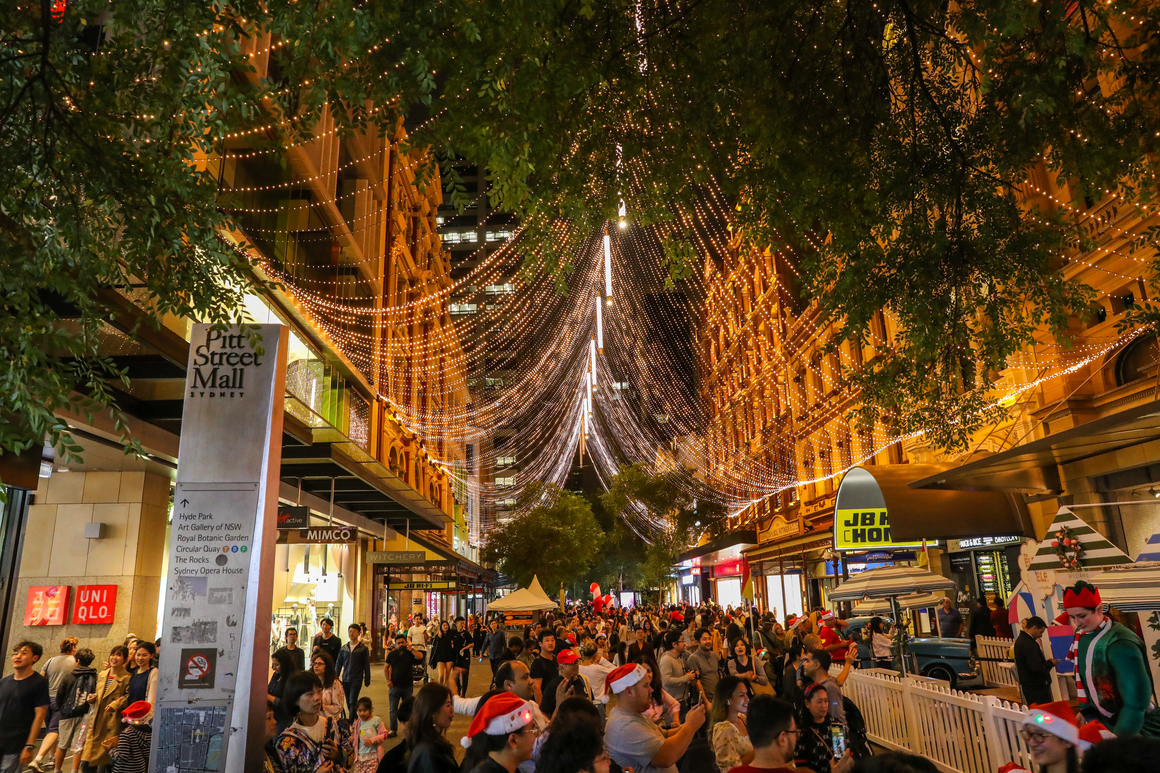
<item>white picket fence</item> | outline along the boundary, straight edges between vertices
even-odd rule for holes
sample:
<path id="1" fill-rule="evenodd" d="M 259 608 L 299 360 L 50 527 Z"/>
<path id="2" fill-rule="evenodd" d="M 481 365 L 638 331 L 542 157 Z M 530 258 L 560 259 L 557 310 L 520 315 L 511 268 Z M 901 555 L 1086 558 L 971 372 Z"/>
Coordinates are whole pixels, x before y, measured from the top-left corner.
<path id="1" fill-rule="evenodd" d="M 929 758 L 945 773 L 992 773 L 1004 764 L 1014 761 L 1031 770 L 1031 760 L 1019 731 L 1025 708 L 990 696 L 977 696 L 949 689 L 944 682 L 917 677 L 901 678 L 887 673 L 852 672 L 842 690 L 858 707 L 866 720 L 868 736 L 871 741 L 888 749 L 913 753 Z"/>
<path id="2" fill-rule="evenodd" d="M 1013 639 L 994 637 L 976 636 L 977 655 L 988 660 L 981 660 L 980 665 L 983 676 L 988 686 L 993 687 L 1014 687 L 1018 689 L 1018 681 L 1014 667 L 1006 667 L 1001 663 L 994 661 L 999 660 L 1014 664 L 1013 657 L 1011 653 L 1014 643 Z"/>

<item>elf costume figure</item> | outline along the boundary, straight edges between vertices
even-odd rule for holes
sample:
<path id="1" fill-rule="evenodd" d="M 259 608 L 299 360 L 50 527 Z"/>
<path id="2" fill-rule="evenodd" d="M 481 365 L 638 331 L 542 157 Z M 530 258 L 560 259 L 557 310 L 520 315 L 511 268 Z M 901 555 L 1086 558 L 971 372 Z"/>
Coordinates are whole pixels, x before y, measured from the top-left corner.
<path id="1" fill-rule="evenodd" d="M 1098 589 L 1086 582 L 1082 581 L 1064 591 L 1063 606 L 1077 633 L 1068 657 L 1076 666 L 1076 685 L 1080 710 L 1086 720 L 1101 720 L 1117 737 L 1143 735 L 1160 738 L 1160 714 L 1152 703 L 1152 684 L 1144 642 L 1133 631 L 1107 617 Z"/>

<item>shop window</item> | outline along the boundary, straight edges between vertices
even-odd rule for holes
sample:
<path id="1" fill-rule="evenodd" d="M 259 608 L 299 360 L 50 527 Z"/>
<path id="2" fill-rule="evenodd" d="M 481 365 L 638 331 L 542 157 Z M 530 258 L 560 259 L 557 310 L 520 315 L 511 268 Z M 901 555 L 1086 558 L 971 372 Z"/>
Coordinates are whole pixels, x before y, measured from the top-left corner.
<path id="1" fill-rule="evenodd" d="M 802 615 L 804 611 L 802 600 L 803 595 L 802 582 L 802 577 L 800 573 L 783 575 L 766 575 L 766 586 L 768 605 L 771 609 L 776 608 L 778 618 L 783 619 L 790 614 Z"/>
<path id="2" fill-rule="evenodd" d="M 1158 353 L 1157 339 L 1155 335 L 1140 336 L 1128 346 L 1117 359 L 1115 367 L 1116 383 L 1120 386 L 1154 375 L 1157 367 Z"/>
<path id="3" fill-rule="evenodd" d="M 721 578 L 716 581 L 717 593 L 717 602 L 720 607 L 725 608 L 732 607 L 736 609 L 743 605 L 741 593 L 741 580 L 738 576 L 737 578 Z"/>

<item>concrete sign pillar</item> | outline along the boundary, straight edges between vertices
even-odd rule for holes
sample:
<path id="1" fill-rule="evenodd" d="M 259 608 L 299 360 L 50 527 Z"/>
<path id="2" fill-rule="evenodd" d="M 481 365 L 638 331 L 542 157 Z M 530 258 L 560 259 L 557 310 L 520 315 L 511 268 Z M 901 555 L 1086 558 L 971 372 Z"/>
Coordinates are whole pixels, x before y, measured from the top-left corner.
<path id="1" fill-rule="evenodd" d="M 282 325 L 259 325 L 260 347 L 253 347 L 244 326 L 193 325 L 172 519 L 161 634 L 161 651 L 149 770 L 161 773 L 261 770 L 264 737 L 270 627 L 288 332 Z"/>

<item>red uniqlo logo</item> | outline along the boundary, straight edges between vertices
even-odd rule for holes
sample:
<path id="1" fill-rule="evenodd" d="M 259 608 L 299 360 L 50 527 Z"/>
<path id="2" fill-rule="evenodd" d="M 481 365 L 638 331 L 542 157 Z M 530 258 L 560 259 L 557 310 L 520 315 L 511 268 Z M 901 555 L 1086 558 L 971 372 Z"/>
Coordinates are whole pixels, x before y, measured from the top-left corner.
<path id="1" fill-rule="evenodd" d="M 113 624 L 116 605 L 117 585 L 78 585 L 72 620 L 72 624 Z"/>

